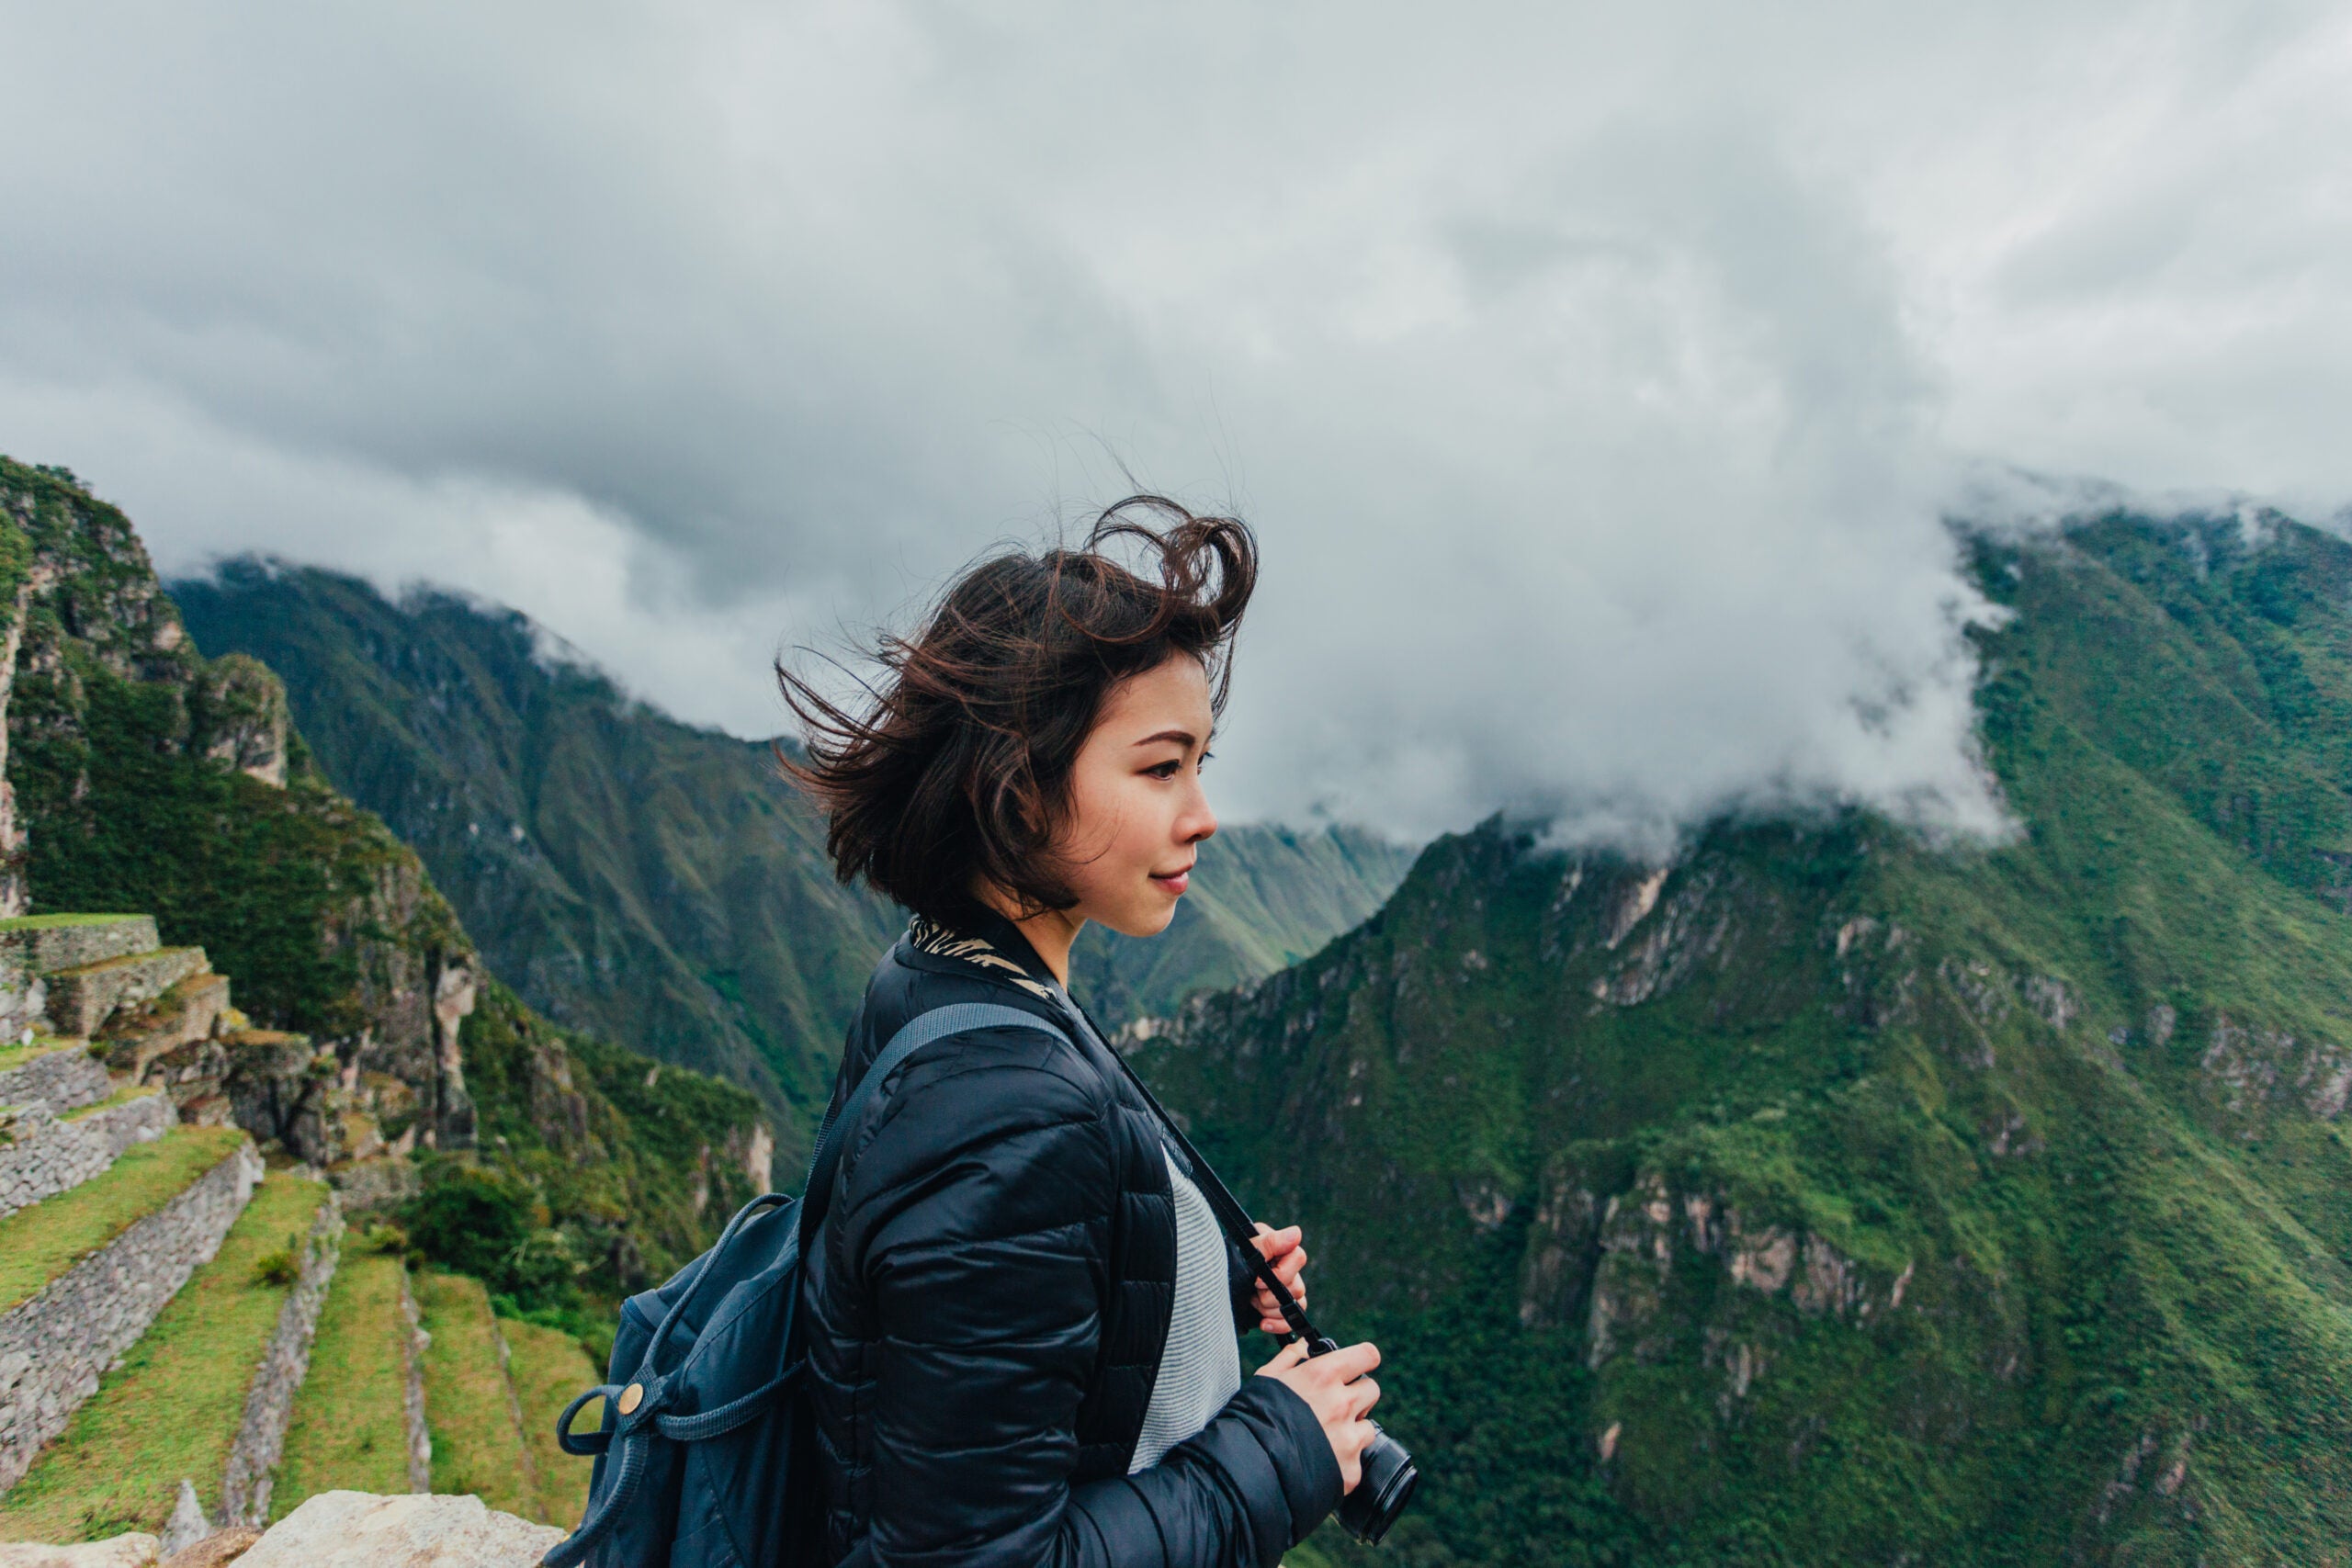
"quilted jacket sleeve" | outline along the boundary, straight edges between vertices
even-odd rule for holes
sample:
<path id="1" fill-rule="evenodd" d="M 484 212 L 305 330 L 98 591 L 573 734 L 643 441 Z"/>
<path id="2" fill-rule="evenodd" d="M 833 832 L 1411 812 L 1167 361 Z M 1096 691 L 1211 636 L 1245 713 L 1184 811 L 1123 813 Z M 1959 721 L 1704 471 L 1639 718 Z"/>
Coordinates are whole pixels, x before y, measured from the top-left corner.
<path id="1" fill-rule="evenodd" d="M 1071 1487 L 1079 1405 L 1098 1353 L 1109 1230 L 1119 1187 L 1108 1107 L 1090 1087 L 1020 1054 L 960 1053 L 951 1073 L 910 1072 L 864 1149 L 843 1214 L 845 1242 L 861 1263 L 881 1336 L 872 1400 L 871 1530 L 856 1556 L 888 1568 L 1042 1564 L 1117 1568 L 1266 1568 L 1339 1501 L 1338 1468 L 1306 1404 L 1280 1383 L 1253 1377 L 1205 1430 L 1141 1474 Z"/>

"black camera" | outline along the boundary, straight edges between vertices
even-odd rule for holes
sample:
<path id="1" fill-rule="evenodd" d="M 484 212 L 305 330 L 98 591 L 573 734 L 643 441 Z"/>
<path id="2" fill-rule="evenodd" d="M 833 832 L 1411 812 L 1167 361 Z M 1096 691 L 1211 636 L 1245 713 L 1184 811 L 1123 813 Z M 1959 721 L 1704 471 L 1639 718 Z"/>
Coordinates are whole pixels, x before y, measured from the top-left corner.
<path id="1" fill-rule="evenodd" d="M 1376 1436 L 1360 1456 L 1361 1473 L 1357 1486 L 1343 1496 L 1334 1515 L 1341 1526 L 1359 1543 L 1377 1546 L 1408 1506 L 1419 1482 L 1419 1472 L 1409 1452 L 1374 1422 L 1369 1422 Z M 1309 1333 L 1309 1357 L 1323 1355 L 1339 1348 L 1333 1340 Z"/>

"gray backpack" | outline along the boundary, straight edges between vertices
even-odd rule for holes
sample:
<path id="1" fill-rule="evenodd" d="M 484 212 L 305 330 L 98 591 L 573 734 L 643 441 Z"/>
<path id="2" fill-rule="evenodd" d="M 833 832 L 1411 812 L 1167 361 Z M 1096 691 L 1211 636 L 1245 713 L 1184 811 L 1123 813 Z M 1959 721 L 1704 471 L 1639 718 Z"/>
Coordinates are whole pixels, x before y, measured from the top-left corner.
<path id="1" fill-rule="evenodd" d="M 823 1562 L 821 1494 L 814 1468 L 812 1419 L 801 1386 L 806 1357 L 796 1326 L 803 1250 L 813 1240 L 830 1198 L 843 1128 L 854 1126 L 877 1087 L 913 1053 L 944 1036 L 976 1028 L 1015 1027 L 1061 1033 L 1034 1014 L 996 1004 L 963 1003 L 922 1013 L 899 1029 L 820 1131 L 800 1200 L 773 1192 L 753 1200 L 731 1219 L 715 1246 L 658 1289 L 628 1298 L 621 1312 L 606 1382 L 573 1400 L 558 1420 L 557 1438 L 566 1453 L 596 1456 L 588 1506 L 579 1528 L 541 1559 L 546 1568 L 797 1568 Z M 605 1402 L 598 1431 L 574 1435 L 571 1425 L 584 1404 L 599 1397 Z"/>

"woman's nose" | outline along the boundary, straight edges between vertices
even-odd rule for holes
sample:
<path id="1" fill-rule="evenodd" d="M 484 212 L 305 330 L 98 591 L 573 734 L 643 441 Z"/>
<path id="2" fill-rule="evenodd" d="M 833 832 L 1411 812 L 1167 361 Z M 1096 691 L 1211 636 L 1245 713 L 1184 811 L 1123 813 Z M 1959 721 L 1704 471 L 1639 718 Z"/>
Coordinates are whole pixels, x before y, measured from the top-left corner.
<path id="1" fill-rule="evenodd" d="M 1204 795 L 1196 785 L 1191 805 L 1177 824 L 1180 842 L 1195 843 L 1212 836 L 1217 831 L 1218 822 Z"/>

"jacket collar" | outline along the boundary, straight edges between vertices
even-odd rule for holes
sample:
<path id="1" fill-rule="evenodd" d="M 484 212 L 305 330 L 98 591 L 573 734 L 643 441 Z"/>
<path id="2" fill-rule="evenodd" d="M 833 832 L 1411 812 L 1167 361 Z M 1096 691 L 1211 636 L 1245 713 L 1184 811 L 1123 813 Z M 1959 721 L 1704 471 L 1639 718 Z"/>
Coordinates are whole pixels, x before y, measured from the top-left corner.
<path id="1" fill-rule="evenodd" d="M 911 918 L 905 940 L 914 953 L 972 965 L 1048 1001 L 1055 1001 L 1062 989 L 1019 929 L 1001 915 L 985 908 L 969 917 L 953 930 L 918 915 Z"/>

